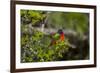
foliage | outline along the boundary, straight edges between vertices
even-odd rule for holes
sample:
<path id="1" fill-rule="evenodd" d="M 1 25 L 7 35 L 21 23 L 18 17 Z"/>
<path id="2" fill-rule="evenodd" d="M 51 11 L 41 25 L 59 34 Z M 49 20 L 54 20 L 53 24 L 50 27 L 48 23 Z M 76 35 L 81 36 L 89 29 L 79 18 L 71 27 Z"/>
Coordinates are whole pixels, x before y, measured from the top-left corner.
<path id="1" fill-rule="evenodd" d="M 42 11 L 38 11 L 30 10 L 21 10 L 20 14 L 21 12 L 21 24 L 27 24 L 32 23 L 30 24 L 36 25 L 34 24 L 40 21 L 44 19 L 42 18 L 45 18 L 45 16 Z"/>
<path id="2" fill-rule="evenodd" d="M 35 33 L 31 36 L 26 35 L 22 36 L 21 42 L 22 44 L 22 48 L 21 46 L 22 52 L 22 62 L 39 62 L 50 61 L 54 61 L 59 60 L 63 57 L 62 54 L 66 51 L 68 51 L 68 47 L 67 43 L 69 43 L 64 41 L 58 40 L 57 44 L 53 45 L 50 46 L 51 39 L 49 35 L 46 35 L 41 32 L 37 31 L 35 31 Z"/>

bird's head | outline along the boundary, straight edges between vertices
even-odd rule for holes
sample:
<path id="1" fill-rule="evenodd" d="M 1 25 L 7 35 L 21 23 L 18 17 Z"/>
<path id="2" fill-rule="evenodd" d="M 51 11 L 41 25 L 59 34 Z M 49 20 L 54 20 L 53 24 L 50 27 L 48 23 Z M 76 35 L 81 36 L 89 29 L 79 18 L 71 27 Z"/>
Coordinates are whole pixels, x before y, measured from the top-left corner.
<path id="1" fill-rule="evenodd" d="M 60 34 L 64 34 L 62 29 L 59 29 L 58 32 Z"/>

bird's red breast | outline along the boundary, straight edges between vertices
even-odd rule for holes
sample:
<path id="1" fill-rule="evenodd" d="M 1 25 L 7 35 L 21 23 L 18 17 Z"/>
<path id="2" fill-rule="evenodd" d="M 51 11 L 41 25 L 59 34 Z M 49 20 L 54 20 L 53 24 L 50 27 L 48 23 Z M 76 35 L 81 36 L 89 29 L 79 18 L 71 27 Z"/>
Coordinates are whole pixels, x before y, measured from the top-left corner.
<path id="1" fill-rule="evenodd" d="M 64 41 L 64 37 L 65 39 L 64 34 L 65 33 L 61 33 L 60 36 L 60 40 L 63 41 Z"/>

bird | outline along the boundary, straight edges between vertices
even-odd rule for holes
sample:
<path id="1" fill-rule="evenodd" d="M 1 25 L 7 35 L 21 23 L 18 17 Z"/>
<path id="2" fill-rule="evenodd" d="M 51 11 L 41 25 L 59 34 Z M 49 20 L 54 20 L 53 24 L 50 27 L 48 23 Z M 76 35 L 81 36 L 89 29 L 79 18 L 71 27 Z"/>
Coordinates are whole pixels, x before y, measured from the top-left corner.
<path id="1" fill-rule="evenodd" d="M 60 40 L 62 41 L 66 40 L 65 39 L 64 33 L 62 29 L 59 29 L 58 32 L 60 36 Z"/>
<path id="2" fill-rule="evenodd" d="M 51 35 L 51 41 L 50 46 L 54 45 L 58 43 L 58 41 L 64 41 L 65 39 L 64 33 L 62 29 L 59 29 L 56 33 L 52 32 Z"/>

